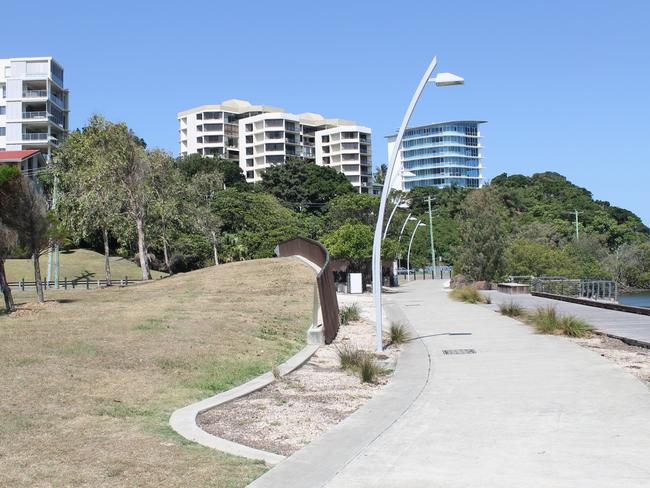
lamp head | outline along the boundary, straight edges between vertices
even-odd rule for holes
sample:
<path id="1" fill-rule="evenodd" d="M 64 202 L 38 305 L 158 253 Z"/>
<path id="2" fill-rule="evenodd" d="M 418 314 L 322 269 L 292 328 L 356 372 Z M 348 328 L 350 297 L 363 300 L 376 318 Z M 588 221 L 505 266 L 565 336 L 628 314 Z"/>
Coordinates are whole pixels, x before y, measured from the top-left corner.
<path id="1" fill-rule="evenodd" d="M 439 73 L 434 77 L 429 79 L 429 81 L 434 83 L 438 86 L 445 86 L 460 85 L 464 84 L 464 78 L 454 74 L 445 72 L 443 73 Z"/>

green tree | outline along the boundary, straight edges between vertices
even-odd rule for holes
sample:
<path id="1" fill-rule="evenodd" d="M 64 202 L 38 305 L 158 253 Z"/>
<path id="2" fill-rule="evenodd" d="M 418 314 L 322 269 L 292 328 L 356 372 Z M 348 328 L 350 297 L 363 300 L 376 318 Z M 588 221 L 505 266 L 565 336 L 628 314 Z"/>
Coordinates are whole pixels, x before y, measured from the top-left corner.
<path id="1" fill-rule="evenodd" d="M 297 213 L 285 207 L 273 196 L 265 193 L 255 192 L 242 192 L 232 188 L 217 192 L 212 203 L 212 210 L 222 223 L 221 232 L 236 235 L 245 249 L 241 255 L 246 258 L 255 258 L 272 257 L 276 246 L 280 242 L 294 237 L 306 235 L 307 231 Z"/>
<path id="2" fill-rule="evenodd" d="M 459 218 L 459 224 L 461 243 L 458 254 L 456 268 L 471 279 L 491 282 L 497 280 L 504 271 L 504 253 L 507 235 L 505 229 L 504 215 L 505 210 L 497 193 L 488 186 L 471 193 L 466 199 L 462 206 Z"/>
<path id="3" fill-rule="evenodd" d="M 322 241 L 331 256 L 335 259 L 344 259 L 349 260 L 352 270 L 360 270 L 363 264 L 372 258 L 372 253 L 374 232 L 371 226 L 361 223 L 355 223 L 349 222 L 341 226 L 323 237 Z M 382 242 L 382 259 L 394 259 L 397 254 L 398 248 L 397 244 L 393 239 L 387 238 Z"/>
<path id="4" fill-rule="evenodd" d="M 328 202 L 337 196 L 355 191 L 353 187 L 343 174 L 329 167 L 316 165 L 313 162 L 290 158 L 286 163 L 272 166 L 264 171 L 260 188 L 264 191 L 273 195 L 285 204 L 296 210 L 306 210 L 319 213 Z"/>
<path id="5" fill-rule="evenodd" d="M 382 185 L 384 184 L 386 176 L 388 171 L 388 167 L 387 164 L 383 163 L 377 167 L 373 176 L 374 183 Z"/>
<path id="6" fill-rule="evenodd" d="M 242 191 L 247 191 L 250 185 L 246 181 L 243 171 L 237 162 L 217 157 L 208 157 L 197 154 L 193 154 L 180 157 L 176 160 L 175 164 L 179 171 L 189 180 L 198 173 L 206 173 L 217 172 L 222 175 L 222 186 L 226 188 L 236 188 Z"/>
<path id="7" fill-rule="evenodd" d="M 379 206 L 379 197 L 371 195 L 358 193 L 345 193 L 334 198 L 328 203 L 325 218 L 328 229 L 333 230 L 346 223 L 353 222 L 374 226 Z"/>
<path id="8" fill-rule="evenodd" d="M 119 227 L 124 198 L 115 182 L 112 163 L 115 159 L 116 141 L 111 139 L 110 122 L 100 115 L 93 115 L 83 129 L 72 132 L 55 152 L 53 168 L 53 172 L 58 184 L 58 194 L 57 211 L 63 225 L 77 242 L 82 239 L 87 239 L 96 232 L 101 233 L 103 243 L 105 276 L 107 283 L 111 285 L 110 252 L 109 236 L 111 229 Z"/>
<path id="9" fill-rule="evenodd" d="M 47 249 L 50 237 L 51 224 L 48 212 L 47 202 L 44 196 L 31 180 L 17 173 L 12 176 L 10 171 L 3 171 L 0 175 L 0 222 L 15 232 L 19 244 L 27 250 L 31 256 L 33 268 L 38 303 L 44 303 L 45 299 L 40 267 L 39 259 L 45 249 Z"/>

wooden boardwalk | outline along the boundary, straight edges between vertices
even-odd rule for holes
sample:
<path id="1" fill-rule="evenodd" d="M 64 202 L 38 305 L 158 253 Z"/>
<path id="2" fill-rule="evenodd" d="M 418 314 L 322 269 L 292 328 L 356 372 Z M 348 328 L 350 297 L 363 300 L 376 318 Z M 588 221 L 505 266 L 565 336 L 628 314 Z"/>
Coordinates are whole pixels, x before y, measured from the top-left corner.
<path id="1" fill-rule="evenodd" d="M 625 312 L 604 309 L 539 297 L 534 297 L 530 295 L 511 295 L 493 291 L 486 292 L 492 300 L 491 308 L 497 309 L 500 303 L 514 302 L 529 310 L 541 306 L 553 306 L 561 313 L 574 315 L 583 319 L 603 333 L 621 338 L 625 338 L 642 343 L 647 347 L 650 347 L 650 316 L 641 315 Z"/>

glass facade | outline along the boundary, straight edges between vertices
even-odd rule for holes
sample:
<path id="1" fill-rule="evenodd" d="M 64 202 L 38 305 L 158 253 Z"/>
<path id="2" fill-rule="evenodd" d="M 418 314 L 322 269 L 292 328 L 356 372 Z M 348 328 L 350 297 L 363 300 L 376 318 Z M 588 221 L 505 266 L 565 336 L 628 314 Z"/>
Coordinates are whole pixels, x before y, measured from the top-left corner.
<path id="1" fill-rule="evenodd" d="M 413 174 L 413 176 L 403 176 L 403 189 L 407 191 L 418 186 L 435 186 L 442 187 L 456 185 L 463 187 L 477 188 L 482 186 L 482 172 L 479 124 L 484 123 L 480 121 L 454 121 L 411 128 L 406 130 L 402 143 L 401 160 L 405 171 Z"/>

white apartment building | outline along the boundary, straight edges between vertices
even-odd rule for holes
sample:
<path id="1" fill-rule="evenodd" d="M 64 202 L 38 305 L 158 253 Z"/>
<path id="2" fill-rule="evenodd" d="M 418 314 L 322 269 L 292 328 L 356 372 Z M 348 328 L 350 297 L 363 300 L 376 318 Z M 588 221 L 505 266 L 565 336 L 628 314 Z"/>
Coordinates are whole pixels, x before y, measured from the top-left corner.
<path id="1" fill-rule="evenodd" d="M 64 70 L 52 57 L 34 57 L 32 58 L 22 58 L 0 59 L 0 151 L 21 151 L 37 149 L 42 152 L 45 158 L 49 160 L 52 150 L 67 136 L 69 111 L 68 102 L 68 91 L 64 87 Z"/>
<path id="2" fill-rule="evenodd" d="M 262 105 L 254 105 L 242 100 L 228 100 L 219 105 L 208 105 L 178 113 L 180 140 L 180 155 L 196 154 L 219 156 L 238 161 L 248 181 L 254 183 L 261 181 L 263 171 L 272 165 L 284 163 L 290 157 L 314 160 L 316 164 L 332 167 L 345 175 L 353 186 L 361 192 L 367 192 L 372 188 L 371 130 L 366 127 L 357 126 L 354 122 L 340 119 L 327 119 L 315 113 L 291 114 L 279 108 Z"/>

